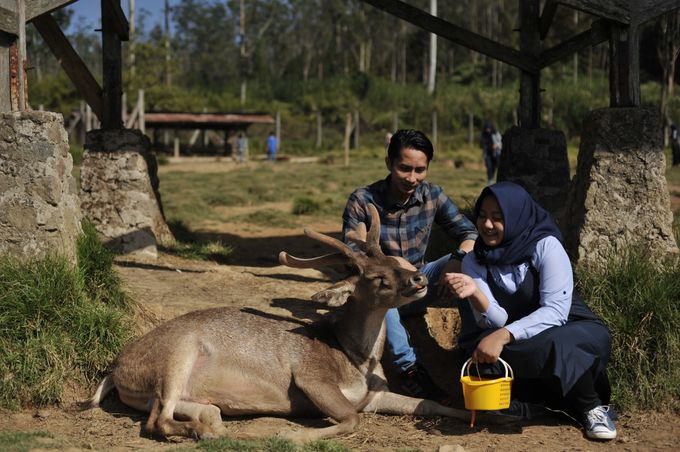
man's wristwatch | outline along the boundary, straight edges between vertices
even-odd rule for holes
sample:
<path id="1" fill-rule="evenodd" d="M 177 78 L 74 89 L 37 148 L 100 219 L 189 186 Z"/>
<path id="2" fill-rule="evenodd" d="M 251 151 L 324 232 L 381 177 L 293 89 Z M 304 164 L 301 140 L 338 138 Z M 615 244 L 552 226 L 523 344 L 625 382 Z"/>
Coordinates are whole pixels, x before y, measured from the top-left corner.
<path id="1" fill-rule="evenodd" d="M 466 256 L 467 252 L 463 250 L 459 249 L 457 249 L 452 252 L 449 260 L 453 260 L 462 261 L 465 256 Z"/>

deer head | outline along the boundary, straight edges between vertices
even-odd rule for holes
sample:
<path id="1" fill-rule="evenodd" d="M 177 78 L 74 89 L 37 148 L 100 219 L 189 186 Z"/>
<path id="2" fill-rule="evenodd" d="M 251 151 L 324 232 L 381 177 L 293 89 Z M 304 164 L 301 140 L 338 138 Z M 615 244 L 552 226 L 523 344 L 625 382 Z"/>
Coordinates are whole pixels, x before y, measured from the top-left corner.
<path id="1" fill-rule="evenodd" d="M 367 307 L 394 308 L 421 298 L 427 294 L 427 278 L 420 272 L 404 268 L 398 260 L 384 255 L 379 245 L 380 225 L 379 215 L 374 205 L 368 204 L 372 227 L 368 231 L 362 222 L 357 229 L 349 233 L 347 237 L 359 247 L 360 251 L 355 251 L 349 246 L 341 241 L 329 236 L 308 229 L 304 230 L 307 236 L 335 248 L 338 252 L 308 259 L 297 258 L 284 252 L 278 254 L 281 264 L 297 268 L 316 268 L 332 265 L 351 265 L 358 270 L 358 274 L 336 284 L 314 295 L 313 300 L 323 301 L 332 306 L 342 305 L 351 297 L 361 301 Z"/>

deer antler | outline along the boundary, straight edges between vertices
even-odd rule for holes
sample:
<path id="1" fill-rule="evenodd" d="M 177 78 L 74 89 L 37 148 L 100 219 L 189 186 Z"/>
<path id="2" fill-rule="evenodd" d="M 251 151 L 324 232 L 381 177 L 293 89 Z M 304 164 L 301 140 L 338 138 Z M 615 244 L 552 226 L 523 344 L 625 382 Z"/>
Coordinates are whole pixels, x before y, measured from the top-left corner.
<path id="1" fill-rule="evenodd" d="M 376 256 L 383 254 L 381 249 L 379 240 L 380 238 L 380 231 L 381 227 L 380 218 L 379 214 L 376 208 L 373 204 L 368 204 L 369 213 L 371 217 L 371 226 L 368 232 L 367 237 L 366 243 L 367 251 L 366 249 L 367 254 Z"/>
<path id="2" fill-rule="evenodd" d="M 279 255 L 279 262 L 283 265 L 294 268 L 316 268 L 341 264 L 348 264 L 349 262 L 347 256 L 341 253 L 333 253 L 311 258 L 299 258 L 282 251 Z"/>

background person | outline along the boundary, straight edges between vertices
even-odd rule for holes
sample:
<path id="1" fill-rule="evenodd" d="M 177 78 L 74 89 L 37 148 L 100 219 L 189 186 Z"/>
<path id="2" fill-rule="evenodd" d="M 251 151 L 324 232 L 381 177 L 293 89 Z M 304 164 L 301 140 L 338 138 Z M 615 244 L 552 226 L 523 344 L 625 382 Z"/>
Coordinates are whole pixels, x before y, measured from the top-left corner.
<path id="1" fill-rule="evenodd" d="M 480 137 L 480 146 L 487 172 L 487 181 L 488 185 L 493 184 L 500 159 L 502 144 L 502 137 L 500 133 L 496 131 L 494 125 L 490 122 L 485 122 Z"/>
<path id="2" fill-rule="evenodd" d="M 273 131 L 270 131 L 266 143 L 266 151 L 268 160 L 276 161 L 276 156 L 278 148 L 278 140 L 276 136 Z"/>
<path id="3" fill-rule="evenodd" d="M 670 139 L 672 154 L 672 166 L 680 165 L 680 132 L 675 124 L 670 125 Z"/>
<path id="4" fill-rule="evenodd" d="M 538 205 L 521 186 L 509 182 L 501 182 L 485 188 L 477 200 L 474 213 L 479 234 L 474 246 L 474 253 L 467 254 L 462 263 L 463 274 L 447 274 L 444 279 L 454 293 L 468 300 L 460 302 L 462 327 L 459 344 L 462 350 L 477 363 L 495 364 L 500 356 L 514 369 L 513 396 L 524 402 L 541 402 L 550 407 L 564 410 L 583 422 L 587 438 L 595 439 L 614 439 L 617 433 L 609 412 L 610 389 L 605 370 L 610 355 L 611 337 L 607 327 L 586 305 L 574 289 L 571 263 L 561 243 L 561 233 L 548 213 Z M 498 366 L 483 367 L 482 374 L 501 374 Z"/>
<path id="5" fill-rule="evenodd" d="M 355 230 L 361 221 L 370 229 L 370 217 L 367 204 L 375 204 L 381 219 L 380 244 L 384 255 L 403 258 L 407 266 L 416 267 L 429 278 L 428 301 L 436 298 L 439 280 L 444 271 L 453 271 L 460 267 L 460 261 L 450 260 L 450 254 L 430 263 L 424 263 L 424 256 L 434 222 L 439 224 L 448 235 L 460 244 L 455 256 L 459 256 L 472 249 L 477 234 L 473 224 L 460 212 L 452 200 L 443 192 L 442 188 L 425 180 L 430 162 L 433 158 L 434 150 L 431 142 L 422 132 L 414 130 L 398 130 L 390 139 L 385 160 L 389 175 L 384 179 L 356 190 L 350 195 L 343 214 L 343 235 L 347 243 L 354 245 L 345 237 L 348 231 Z M 402 392 L 414 397 L 445 401 L 448 397 L 443 391 L 435 386 L 425 368 L 418 363 L 416 353 L 409 343 L 407 333 L 401 322 L 399 309 L 390 309 L 386 316 L 386 346 L 393 359 L 393 363 L 401 372 Z M 403 309 L 412 308 L 412 303 Z"/>
<path id="6" fill-rule="evenodd" d="M 248 158 L 248 140 L 244 133 L 240 132 L 237 139 L 236 143 L 237 157 L 237 163 L 243 163 L 247 162 Z"/>

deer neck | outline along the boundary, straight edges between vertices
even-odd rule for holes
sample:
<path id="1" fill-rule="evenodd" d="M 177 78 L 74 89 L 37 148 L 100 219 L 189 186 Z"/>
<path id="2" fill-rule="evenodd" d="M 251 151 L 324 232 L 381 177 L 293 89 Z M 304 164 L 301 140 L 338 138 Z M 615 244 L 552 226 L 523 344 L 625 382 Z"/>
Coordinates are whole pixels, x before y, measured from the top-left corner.
<path id="1" fill-rule="evenodd" d="M 344 313 L 334 325 L 335 335 L 341 346 L 356 364 L 360 365 L 377 358 L 378 363 L 383 352 L 385 333 L 383 324 L 387 308 L 369 309 L 361 306 L 361 302 L 352 298 L 345 304 Z"/>

